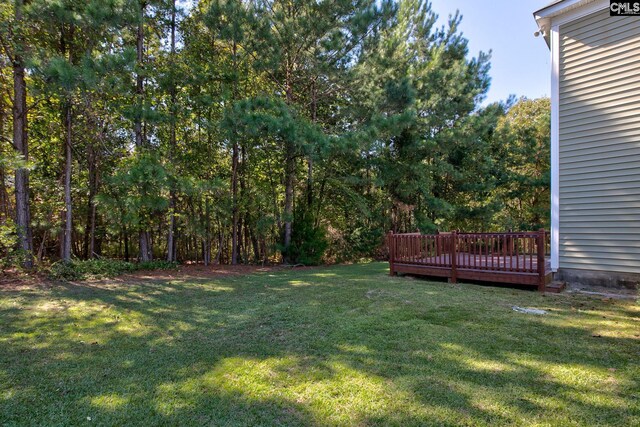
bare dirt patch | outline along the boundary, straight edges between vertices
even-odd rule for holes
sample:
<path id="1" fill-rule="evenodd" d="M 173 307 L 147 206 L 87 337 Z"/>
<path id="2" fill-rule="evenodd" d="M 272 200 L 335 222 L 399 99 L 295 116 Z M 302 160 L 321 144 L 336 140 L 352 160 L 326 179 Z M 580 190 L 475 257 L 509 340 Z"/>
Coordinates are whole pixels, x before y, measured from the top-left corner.
<path id="1" fill-rule="evenodd" d="M 16 270 L 10 270 L 0 273 L 0 291 L 24 291 L 34 289 L 44 289 L 49 288 L 54 284 L 46 278 L 43 274 L 37 273 L 26 273 Z"/>

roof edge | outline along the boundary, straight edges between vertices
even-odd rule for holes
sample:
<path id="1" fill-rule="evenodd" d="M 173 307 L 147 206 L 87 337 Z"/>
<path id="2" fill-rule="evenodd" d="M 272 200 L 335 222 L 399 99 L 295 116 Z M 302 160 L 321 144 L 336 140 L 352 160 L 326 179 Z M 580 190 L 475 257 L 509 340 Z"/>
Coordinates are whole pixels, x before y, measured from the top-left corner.
<path id="1" fill-rule="evenodd" d="M 534 16 L 541 16 L 541 17 L 549 13 L 553 9 L 563 6 L 560 4 L 565 2 L 565 0 L 557 0 L 553 2 L 534 12 Z"/>
<path id="2" fill-rule="evenodd" d="M 557 0 L 552 3 L 534 12 L 533 15 L 539 29 L 539 33 L 543 35 L 546 43 L 550 48 L 550 33 L 552 22 L 555 18 L 577 9 L 583 8 L 583 7 L 592 3 L 600 1 L 601 0 Z"/>

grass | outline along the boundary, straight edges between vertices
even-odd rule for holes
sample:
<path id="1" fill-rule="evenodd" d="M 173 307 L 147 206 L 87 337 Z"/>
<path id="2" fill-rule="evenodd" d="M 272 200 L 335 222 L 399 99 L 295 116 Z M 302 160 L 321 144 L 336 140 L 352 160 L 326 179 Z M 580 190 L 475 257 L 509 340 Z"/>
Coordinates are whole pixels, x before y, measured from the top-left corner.
<path id="1" fill-rule="evenodd" d="M 45 289 L 0 292 L 0 425 L 327 425 L 640 425 L 640 308 L 636 303 L 571 296 L 542 296 L 535 292 L 464 284 L 454 285 L 386 276 L 386 264 L 374 264 L 274 272 L 218 278 L 58 285 Z M 547 309 L 551 314 L 540 316 L 515 313 L 512 305 Z"/>

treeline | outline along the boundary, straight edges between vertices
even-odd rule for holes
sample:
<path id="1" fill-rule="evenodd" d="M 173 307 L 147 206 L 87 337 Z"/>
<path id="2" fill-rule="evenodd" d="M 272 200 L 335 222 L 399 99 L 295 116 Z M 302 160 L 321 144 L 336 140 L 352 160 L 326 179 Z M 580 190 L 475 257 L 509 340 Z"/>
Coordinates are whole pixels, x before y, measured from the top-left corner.
<path id="1" fill-rule="evenodd" d="M 418 0 L 385 1 L 367 0 L 206 0 L 182 3 L 176 0 L 12 0 L 0 4 L 0 248 L 5 263 L 19 262 L 28 267 L 35 262 L 106 257 L 146 261 L 158 259 L 212 263 L 284 262 L 309 264 L 376 256 L 388 231 L 533 229 L 547 225 L 549 170 L 549 102 L 522 100 L 480 106 L 489 86 L 489 54 L 470 55 L 456 15 L 440 28 L 427 2 Z"/>

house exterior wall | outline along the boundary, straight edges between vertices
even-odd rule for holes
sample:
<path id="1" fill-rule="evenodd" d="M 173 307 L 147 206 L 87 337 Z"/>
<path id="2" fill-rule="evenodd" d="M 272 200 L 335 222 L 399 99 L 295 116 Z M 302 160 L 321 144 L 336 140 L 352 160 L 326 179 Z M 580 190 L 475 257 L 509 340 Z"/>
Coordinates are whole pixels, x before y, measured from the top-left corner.
<path id="1" fill-rule="evenodd" d="M 584 270 L 640 274 L 640 17 L 609 17 L 609 10 L 602 10 L 559 26 L 558 130 L 559 198 L 559 269 L 573 272 Z"/>

